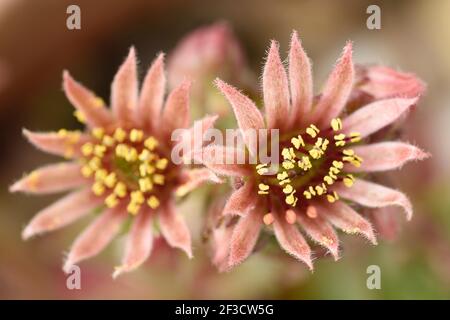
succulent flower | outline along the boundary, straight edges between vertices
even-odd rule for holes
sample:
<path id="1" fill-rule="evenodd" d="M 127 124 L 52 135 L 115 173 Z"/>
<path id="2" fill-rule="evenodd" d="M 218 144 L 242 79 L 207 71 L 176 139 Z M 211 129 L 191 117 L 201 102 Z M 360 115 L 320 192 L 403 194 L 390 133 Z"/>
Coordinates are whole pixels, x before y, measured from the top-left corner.
<path id="1" fill-rule="evenodd" d="M 287 74 L 280 58 L 278 44 L 272 41 L 264 68 L 262 79 L 265 119 L 253 101 L 233 87 L 219 79 L 215 83 L 231 104 L 244 140 L 247 156 L 256 156 L 256 164 L 227 161 L 223 163 L 223 156 L 234 160 L 242 150 L 232 146 L 211 145 L 198 152 L 195 156 L 217 174 L 233 177 L 236 187 L 224 206 L 222 216 L 236 216 L 232 231 L 220 232 L 220 244 L 215 244 L 221 258 L 216 260 L 220 270 L 228 269 L 241 263 L 252 253 L 262 228 L 273 230 L 280 245 L 285 251 L 303 262 L 312 270 L 311 249 L 300 231 L 299 226 L 315 242 L 327 248 L 335 260 L 339 258 L 339 242 L 335 227 L 349 234 L 361 234 L 374 244 L 378 243 L 371 223 L 355 210 L 360 206 L 370 209 L 400 207 L 405 211 L 408 221 L 412 216 L 412 205 L 406 196 L 399 191 L 368 181 L 368 174 L 395 169 L 410 161 L 424 159 L 429 155 L 413 145 L 399 141 L 367 143 L 369 136 L 392 123 L 418 102 L 418 96 L 396 97 L 395 90 L 404 91 L 404 87 L 391 82 L 389 98 L 377 99 L 376 94 L 372 102 L 347 115 L 349 100 L 355 85 L 355 73 L 352 58 L 352 42 L 347 43 L 340 58 L 327 80 L 321 94 L 313 96 L 311 69 L 310 62 L 295 32 L 292 36 L 289 57 L 289 65 Z M 273 172 L 273 164 L 262 162 L 252 132 L 260 129 L 278 129 L 280 151 L 277 171 Z M 224 249 L 228 256 L 224 260 Z"/>
<path id="2" fill-rule="evenodd" d="M 114 276 L 134 269 L 141 265 L 151 253 L 155 225 L 171 247 L 183 249 L 188 256 L 192 257 L 190 233 L 183 217 L 176 213 L 173 196 L 177 192 L 185 194 L 207 180 L 218 181 L 218 177 L 206 168 L 189 169 L 171 162 L 171 151 L 177 141 L 170 140 L 173 129 L 188 128 L 190 123 L 189 106 L 190 81 L 185 80 L 164 99 L 166 82 L 163 53 L 156 58 L 149 69 L 139 94 L 135 49 L 131 48 L 128 56 L 116 74 L 111 87 L 111 110 L 106 107 L 103 100 L 77 82 L 65 71 L 63 77 L 63 88 L 69 100 L 75 107 L 75 116 L 88 127 L 85 132 L 62 129 L 51 133 L 37 133 L 24 130 L 25 135 L 31 143 L 43 151 L 65 157 L 70 161 L 49 165 L 34 171 L 11 186 L 11 192 L 20 191 L 35 194 L 45 194 L 77 189 L 50 206 L 39 212 L 25 228 L 22 235 L 24 239 L 65 226 L 96 210 L 101 213 L 76 240 L 71 248 L 64 266 L 66 272 L 74 264 L 97 254 L 116 236 L 127 218 L 133 218 L 122 263 L 114 272 Z M 209 116 L 196 122 L 181 138 L 183 143 L 191 144 L 194 128 L 205 130 L 212 126 L 217 117 Z"/>

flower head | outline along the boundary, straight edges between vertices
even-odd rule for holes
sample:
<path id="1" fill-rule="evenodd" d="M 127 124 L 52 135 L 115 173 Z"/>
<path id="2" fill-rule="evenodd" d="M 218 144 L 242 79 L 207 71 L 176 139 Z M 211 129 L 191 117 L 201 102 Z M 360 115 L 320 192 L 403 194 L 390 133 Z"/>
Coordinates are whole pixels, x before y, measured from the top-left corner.
<path id="1" fill-rule="evenodd" d="M 262 228 L 273 229 L 280 246 L 291 255 L 313 268 L 310 247 L 299 230 L 299 225 L 313 241 L 327 248 L 334 258 L 338 260 L 338 239 L 334 227 L 351 234 L 361 234 L 376 245 L 376 238 L 371 223 L 358 213 L 354 207 L 361 206 L 374 209 L 395 206 L 403 208 L 409 220 L 412 215 L 412 204 L 402 192 L 363 179 L 366 173 L 390 170 L 400 167 L 408 161 L 425 159 L 428 155 L 415 146 L 398 141 L 367 144 L 368 136 L 393 122 L 417 103 L 418 97 L 398 97 L 391 92 L 388 99 L 377 99 L 376 94 L 372 102 L 347 116 L 346 111 L 355 86 L 355 73 L 352 58 L 352 42 L 346 45 L 341 56 L 329 77 L 320 95 L 313 96 L 311 69 L 310 62 L 294 31 L 292 36 L 287 74 L 280 57 L 277 43 L 272 41 L 264 68 L 262 80 L 265 118 L 250 99 L 231 86 L 220 80 L 215 82 L 232 106 L 249 155 L 257 155 L 257 164 L 218 163 L 216 159 L 226 153 L 233 157 L 240 151 L 232 147 L 215 145 L 201 150 L 203 164 L 219 174 L 232 176 L 241 181 L 240 186 L 234 190 L 224 207 L 223 214 L 238 216 L 237 222 L 221 243 L 222 257 L 224 245 L 227 249 L 227 259 L 220 259 L 219 268 L 224 269 L 232 267 L 244 261 L 252 252 Z M 263 163 L 258 157 L 258 144 L 254 142 L 251 130 L 265 129 L 279 129 L 279 162 L 273 171 L 273 163 Z"/>
<path id="2" fill-rule="evenodd" d="M 205 168 L 188 170 L 182 165 L 176 165 L 169 159 L 175 142 L 171 141 L 172 131 L 179 128 L 187 128 L 190 122 L 189 109 L 189 81 L 184 81 L 164 99 L 166 82 L 163 55 L 159 55 L 152 64 L 146 76 L 139 95 L 135 49 L 131 48 L 128 56 L 116 74 L 111 89 L 111 109 L 107 109 L 103 100 L 74 80 L 66 70 L 63 76 L 63 87 L 68 98 L 75 108 L 75 115 L 79 121 L 87 125 L 86 132 L 63 130 L 51 133 L 34 133 L 24 129 L 25 135 L 31 143 L 43 151 L 66 157 L 69 161 L 37 169 L 14 184 L 10 190 L 41 194 L 77 189 L 37 214 L 23 231 L 23 238 L 27 239 L 34 235 L 60 228 L 100 208 L 101 213 L 96 219 L 78 238 L 73 244 L 63 269 L 68 270 L 72 265 L 97 254 L 109 243 L 120 230 L 123 223 L 129 216 L 133 220 L 122 265 L 116 269 L 115 275 L 135 269 L 144 262 L 151 253 L 155 219 L 159 224 L 159 230 L 170 246 L 184 250 L 191 258 L 191 240 L 188 228 L 183 218 L 175 212 L 173 194 L 179 189 L 186 193 L 206 180 L 218 181 L 217 177 Z M 216 118 L 209 116 L 193 124 L 205 130 L 212 126 Z M 182 137 L 184 143 L 189 143 L 192 135 L 186 134 Z"/>

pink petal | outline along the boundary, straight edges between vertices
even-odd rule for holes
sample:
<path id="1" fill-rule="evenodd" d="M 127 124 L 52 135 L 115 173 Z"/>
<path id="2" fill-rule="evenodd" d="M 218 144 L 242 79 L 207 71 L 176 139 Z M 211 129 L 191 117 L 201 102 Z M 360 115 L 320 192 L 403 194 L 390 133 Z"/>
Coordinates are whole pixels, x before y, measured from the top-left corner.
<path id="1" fill-rule="evenodd" d="M 218 183 L 224 182 L 215 174 L 211 170 L 204 168 L 195 169 L 187 170 L 183 173 L 184 180 L 183 184 L 178 187 L 174 193 L 178 196 L 183 196 L 185 195 L 207 182 Z"/>
<path id="2" fill-rule="evenodd" d="M 153 219 L 152 213 L 149 207 L 148 210 L 142 211 L 135 217 L 127 242 L 125 254 L 123 258 L 122 265 L 116 268 L 113 274 L 114 279 L 123 273 L 132 271 L 138 268 L 141 264 L 145 262 L 151 253 L 153 245 L 153 233 L 152 231 L 153 227 L 152 223 Z"/>
<path id="3" fill-rule="evenodd" d="M 412 205 L 406 196 L 402 193 L 396 190 L 374 183 L 359 179 L 356 180 L 352 187 L 348 188 L 342 185 L 336 186 L 335 191 L 344 198 L 355 202 L 367 207 L 376 208 L 390 206 L 398 206 L 402 207 L 406 214 L 407 220 L 411 220 L 413 214 Z"/>
<path id="4" fill-rule="evenodd" d="M 67 97 L 71 103 L 85 118 L 87 124 L 91 127 L 106 127 L 112 123 L 112 116 L 110 112 L 103 104 L 102 100 L 71 77 L 68 71 L 64 71 L 63 76 L 63 87 Z"/>
<path id="5" fill-rule="evenodd" d="M 281 128 L 285 126 L 288 114 L 289 106 L 289 90 L 288 81 L 285 69 L 280 59 L 278 45 L 276 41 L 272 41 L 263 73 L 263 82 L 264 104 L 266 114 L 267 126 L 269 128 Z"/>
<path id="6" fill-rule="evenodd" d="M 162 234 L 170 246 L 181 249 L 181 250 L 185 251 L 189 258 L 192 258 L 191 238 L 189 230 L 182 216 L 175 212 L 174 204 L 170 201 L 161 211 L 159 217 L 159 221 Z"/>
<path id="7" fill-rule="evenodd" d="M 159 125 L 159 129 L 163 131 L 164 135 L 170 139 L 173 130 L 181 128 L 187 128 L 190 122 L 190 118 L 189 93 L 191 85 L 190 81 L 187 80 L 182 83 L 170 93 L 167 99 L 163 112 L 162 116 L 162 120 Z"/>
<path id="8" fill-rule="evenodd" d="M 309 246 L 300 232 L 297 225 L 288 223 L 285 219 L 283 214 L 275 214 L 275 219 L 273 224 L 275 235 L 279 244 L 286 252 L 294 257 L 299 260 L 305 263 L 312 272 L 313 268 L 311 257 L 311 251 Z"/>
<path id="9" fill-rule="evenodd" d="M 363 172 L 384 171 L 399 168 L 409 161 L 413 161 L 422 160 L 430 156 L 415 146 L 406 143 L 398 142 L 383 142 L 374 144 L 354 147 L 353 149 L 358 156 L 362 157 L 363 161 L 360 167 L 356 167 L 351 165 L 346 166 L 346 171 L 353 172 Z"/>
<path id="10" fill-rule="evenodd" d="M 255 207 L 245 217 L 241 217 L 238 222 L 234 228 L 231 238 L 230 245 L 230 250 L 228 264 L 230 269 L 231 268 L 238 265 L 246 259 L 252 252 L 256 244 L 260 231 L 262 224 L 262 216 L 259 208 Z"/>
<path id="11" fill-rule="evenodd" d="M 387 240 L 392 241 L 396 238 L 400 230 L 400 225 L 397 214 L 398 208 L 396 207 L 384 207 L 380 208 L 376 208 L 370 211 L 370 217 L 373 223 L 375 229 L 381 237 Z"/>
<path id="12" fill-rule="evenodd" d="M 127 215 L 123 210 L 120 210 L 116 209 L 109 209 L 96 218 L 77 238 L 73 244 L 63 268 L 65 272 L 69 272 L 72 266 L 83 260 L 90 258 L 98 254 L 112 241 L 119 231 L 121 226 Z"/>
<path id="13" fill-rule="evenodd" d="M 140 95 L 137 113 L 137 121 L 141 123 L 145 127 L 151 127 L 156 128 L 160 120 L 161 113 L 163 104 L 166 81 L 164 70 L 164 54 L 160 53 L 156 59 L 155 59 L 150 67 L 144 80 Z"/>
<path id="14" fill-rule="evenodd" d="M 309 113 L 312 107 L 313 91 L 313 85 L 310 60 L 303 49 L 297 35 L 297 31 L 294 31 L 291 38 L 291 45 L 289 55 L 289 75 L 292 105 L 292 109 L 290 117 L 290 123 L 294 128 L 300 124 L 304 120 L 303 117 Z"/>
<path id="15" fill-rule="evenodd" d="M 264 129 L 265 126 L 263 117 L 254 103 L 247 97 L 234 88 L 219 79 L 216 79 L 215 83 L 231 104 L 238 123 L 239 128 L 244 138 L 244 140 L 252 155 L 257 155 L 257 146 L 250 132 L 254 130 Z"/>
<path id="16" fill-rule="evenodd" d="M 352 43 L 348 42 L 346 46 L 344 47 L 342 55 L 329 77 L 323 90 L 320 99 L 317 103 L 313 118 L 313 122 L 318 122 L 321 127 L 329 126 L 331 119 L 335 118 L 340 115 L 347 102 L 353 86 L 354 76 L 354 68 L 352 58 Z"/>
<path id="17" fill-rule="evenodd" d="M 240 151 L 235 148 L 217 145 L 210 145 L 193 153 L 193 157 L 196 162 L 201 163 L 210 169 L 214 172 L 219 175 L 235 176 L 240 177 L 249 175 L 251 172 L 249 168 L 243 164 L 238 164 L 239 160 L 244 151 Z"/>
<path id="18" fill-rule="evenodd" d="M 230 245 L 232 237 L 233 231 L 234 229 L 231 227 L 222 227 L 213 229 L 212 234 L 213 248 L 212 259 L 212 263 L 218 268 L 219 272 L 223 272 L 229 269 L 228 263 L 230 251 Z"/>
<path id="19" fill-rule="evenodd" d="M 11 193 L 19 191 L 24 192 L 40 194 L 44 194 L 65 191 L 81 186 L 88 181 L 81 175 L 81 166 L 77 163 L 58 163 L 39 168 L 15 183 L 10 188 Z"/>
<path id="20" fill-rule="evenodd" d="M 338 251 L 339 245 L 339 240 L 333 228 L 327 220 L 320 216 L 317 216 L 313 218 L 308 217 L 304 212 L 297 214 L 297 218 L 298 222 L 304 230 L 312 239 L 328 249 L 333 256 L 335 260 L 339 260 L 339 255 Z"/>
<path id="21" fill-rule="evenodd" d="M 25 240 L 37 234 L 45 232 L 52 231 L 65 226 L 86 215 L 96 208 L 102 203 L 102 199 L 93 195 L 89 189 L 86 189 L 74 192 L 60 199 L 51 205 L 37 213 L 23 231 L 22 238 Z"/>
<path id="22" fill-rule="evenodd" d="M 373 133 L 395 121 L 398 118 L 413 105 L 417 102 L 418 98 L 407 99 L 396 98 L 392 99 L 388 99 L 374 102 L 354 112 L 343 121 L 343 133 L 360 132 L 361 137 L 365 137 Z"/>
<path id="23" fill-rule="evenodd" d="M 31 143 L 36 147 L 41 150 L 48 153 L 69 158 L 82 156 L 81 151 L 81 146 L 86 142 L 90 141 L 90 137 L 84 134 L 78 133 L 79 138 L 72 137 L 68 136 L 63 136 L 55 132 L 38 133 L 29 131 L 23 128 L 23 133 L 29 141 Z"/>
<path id="24" fill-rule="evenodd" d="M 210 116 L 206 116 L 200 120 L 195 121 L 193 126 L 182 135 L 180 140 L 178 143 L 190 148 L 191 151 L 198 149 L 208 143 L 208 141 L 204 141 L 206 134 L 209 129 L 213 128 L 214 124 L 218 118 L 217 114 Z"/>
<path id="25" fill-rule="evenodd" d="M 223 215 L 233 215 L 244 216 L 251 210 L 252 210 L 255 205 L 256 188 L 252 182 L 246 182 L 243 186 L 233 192 L 229 198 L 226 203 L 223 211 Z"/>
<path id="26" fill-rule="evenodd" d="M 128 56 L 125 61 L 120 67 L 114 78 L 111 89 L 111 101 L 112 109 L 117 120 L 122 124 L 129 124 L 134 122 L 133 115 L 137 106 L 138 96 L 137 62 L 136 57 L 135 49 L 131 46 Z"/>
<path id="27" fill-rule="evenodd" d="M 352 234 L 358 233 L 363 235 L 374 244 L 377 244 L 376 238 L 374 234 L 373 229 L 370 223 L 349 206 L 342 201 L 338 201 L 332 204 L 318 204 L 317 207 L 319 216 L 323 216 L 335 226 L 340 229 L 347 233 Z"/>

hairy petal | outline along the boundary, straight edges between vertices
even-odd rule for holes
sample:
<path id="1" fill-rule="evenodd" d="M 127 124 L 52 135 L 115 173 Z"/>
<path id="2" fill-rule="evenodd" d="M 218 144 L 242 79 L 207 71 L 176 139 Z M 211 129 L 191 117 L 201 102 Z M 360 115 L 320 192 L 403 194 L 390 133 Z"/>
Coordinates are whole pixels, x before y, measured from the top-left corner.
<path id="1" fill-rule="evenodd" d="M 250 173 L 250 169 L 243 164 L 238 163 L 238 160 L 243 157 L 240 156 L 245 156 L 245 152 L 243 150 L 239 150 L 235 148 L 217 145 L 210 145 L 193 153 L 193 157 L 195 161 L 203 164 L 214 172 L 219 175 L 236 176 L 240 177 L 248 175 Z"/>
<path id="2" fill-rule="evenodd" d="M 125 252 L 121 266 L 115 268 L 113 275 L 114 279 L 123 273 L 132 271 L 138 268 L 141 264 L 145 262 L 151 253 L 153 245 L 153 239 L 152 224 L 153 216 L 150 208 L 146 208 L 146 210 L 141 211 L 134 220 L 127 241 Z"/>
<path id="3" fill-rule="evenodd" d="M 302 47 L 296 31 L 294 31 L 291 38 L 291 43 L 289 55 L 289 75 L 292 106 L 290 121 L 291 126 L 300 125 L 304 119 L 302 118 L 311 111 L 313 95 L 313 83 L 311 71 L 311 64 L 309 59 Z"/>
<path id="4" fill-rule="evenodd" d="M 208 141 L 203 141 L 206 136 L 207 131 L 212 128 L 213 128 L 214 124 L 219 117 L 216 115 L 208 115 L 201 119 L 194 122 L 193 126 L 183 133 L 178 141 L 182 145 L 192 151 L 199 149 L 208 143 Z M 192 154 L 187 154 L 186 156 L 192 156 Z"/>
<path id="5" fill-rule="evenodd" d="M 256 190 L 254 184 L 250 182 L 246 182 L 243 186 L 233 192 L 230 197 L 227 201 L 223 210 L 223 215 L 232 215 L 245 216 L 249 211 L 253 209 L 256 203 L 255 198 L 255 192 Z"/>
<path id="6" fill-rule="evenodd" d="M 35 170 L 9 187 L 11 192 L 15 192 L 19 191 L 23 192 L 41 194 L 45 194 L 65 191 L 84 185 L 87 181 L 81 174 L 80 164 L 64 162 L 62 163 L 52 164 Z"/>
<path id="7" fill-rule="evenodd" d="M 62 135 L 58 133 L 54 132 L 44 132 L 42 133 L 32 132 L 23 128 L 23 133 L 30 143 L 31 143 L 36 147 L 41 150 L 48 153 L 69 158 L 82 156 L 81 151 L 81 146 L 86 142 L 91 141 L 90 137 L 84 134 L 78 133 L 71 133 L 68 135 Z"/>
<path id="8" fill-rule="evenodd" d="M 375 229 L 378 233 L 380 237 L 390 241 L 395 240 L 400 230 L 400 222 L 397 215 L 399 208 L 395 207 L 384 207 L 380 208 L 371 209 L 369 215 Z"/>
<path id="9" fill-rule="evenodd" d="M 396 120 L 413 105 L 417 102 L 417 98 L 408 99 L 398 98 L 393 98 L 374 102 L 356 111 L 346 118 L 343 123 L 343 133 L 357 132 L 361 133 L 361 137 L 365 137 L 392 123 Z"/>
<path id="10" fill-rule="evenodd" d="M 175 212 L 174 204 L 170 202 L 163 208 L 161 208 L 161 212 L 159 216 L 159 221 L 161 229 L 162 234 L 170 246 L 181 249 L 187 254 L 189 258 L 192 258 L 191 238 L 189 230 L 183 217 Z"/>
<path id="11" fill-rule="evenodd" d="M 252 252 L 257 242 L 262 224 L 262 217 L 259 207 L 254 207 L 246 216 L 240 218 L 233 231 L 230 242 L 230 250 L 228 264 L 229 268 L 236 266 L 243 262 Z"/>
<path id="12" fill-rule="evenodd" d="M 182 184 L 176 189 L 175 194 L 178 196 L 183 196 L 187 194 L 207 182 L 219 183 L 223 182 L 216 174 L 209 169 L 205 168 L 195 169 L 185 170 L 182 175 L 184 178 L 184 183 Z"/>
<path id="13" fill-rule="evenodd" d="M 276 214 L 274 222 L 274 229 L 275 235 L 279 244 L 286 252 L 307 265 L 310 270 L 313 270 L 313 267 L 311 257 L 311 251 L 309 246 L 300 232 L 297 225 L 288 223 L 285 219 L 283 215 Z"/>
<path id="14" fill-rule="evenodd" d="M 353 149 L 358 156 L 362 157 L 363 161 L 360 167 L 356 167 L 351 165 L 346 166 L 345 171 L 352 172 L 363 172 L 384 171 L 399 168 L 409 161 L 414 161 L 426 159 L 429 155 L 420 149 L 412 145 L 401 142 L 383 142 L 374 144 L 354 147 Z"/>
<path id="15" fill-rule="evenodd" d="M 212 257 L 212 263 L 218 268 L 219 272 L 223 272 L 229 269 L 228 264 L 229 255 L 230 251 L 230 245 L 232 237 L 233 231 L 234 229 L 231 227 L 220 227 L 218 228 L 214 228 L 212 232 L 212 240 L 213 244 Z"/>
<path id="16" fill-rule="evenodd" d="M 137 107 L 138 95 L 137 63 L 135 50 L 132 46 L 124 63 L 120 67 L 114 78 L 111 88 L 111 106 L 117 121 L 122 124 L 131 123 L 134 121 L 133 116 Z"/>
<path id="17" fill-rule="evenodd" d="M 112 241 L 119 231 L 123 222 L 127 216 L 125 212 L 116 208 L 112 209 L 109 209 L 104 212 L 92 222 L 76 240 L 73 244 L 63 268 L 66 273 L 70 271 L 71 267 L 81 261 L 97 255 Z"/>
<path id="18" fill-rule="evenodd" d="M 97 97 L 94 93 L 87 89 L 72 78 L 68 71 L 64 71 L 63 76 L 63 88 L 68 99 L 71 103 L 84 117 L 88 126 L 93 127 L 105 127 L 111 124 L 113 120 L 111 113 L 106 107 L 101 99 Z"/>
<path id="19" fill-rule="evenodd" d="M 22 238 L 25 240 L 35 235 L 50 231 L 52 231 L 67 225 L 88 214 L 102 203 L 102 199 L 93 195 L 89 189 L 86 189 L 74 192 L 62 198 L 46 208 L 37 213 L 28 225 L 23 229 Z"/>
<path id="20" fill-rule="evenodd" d="M 326 219 L 321 216 L 317 216 L 313 218 L 308 217 L 304 212 L 297 214 L 297 218 L 298 222 L 307 234 L 315 241 L 321 245 L 328 249 L 333 256 L 335 260 L 339 260 L 339 255 L 338 251 L 339 245 L 339 240 L 332 226 Z"/>
<path id="21" fill-rule="evenodd" d="M 339 115 L 345 106 L 351 92 L 353 86 L 354 76 L 354 68 L 352 58 L 352 43 L 348 42 L 344 49 L 340 59 L 331 73 L 327 81 L 324 89 L 315 109 L 313 122 L 318 122 L 321 127 L 329 126 L 330 120 Z"/>
<path id="22" fill-rule="evenodd" d="M 162 130 L 165 136 L 170 138 L 173 130 L 181 128 L 187 128 L 190 122 L 189 92 L 190 90 L 191 82 L 187 80 L 182 83 L 170 93 L 167 99 L 163 112 L 162 116 L 162 120 L 159 126 L 159 129 Z"/>
<path id="23" fill-rule="evenodd" d="M 376 238 L 374 234 L 373 229 L 369 221 L 365 219 L 348 205 L 341 201 L 338 201 L 332 204 L 318 204 L 317 208 L 319 216 L 322 216 L 332 223 L 333 225 L 347 233 L 352 234 L 358 233 L 363 235 L 374 244 L 377 244 Z"/>
<path id="24" fill-rule="evenodd" d="M 288 81 L 285 69 L 281 61 L 279 53 L 278 45 L 276 41 L 272 41 L 264 68 L 263 75 L 263 82 L 264 104 L 266 115 L 267 124 L 268 128 L 280 128 L 285 126 L 289 108 L 289 90 Z"/>
<path id="25" fill-rule="evenodd" d="M 160 53 L 156 59 L 154 60 L 147 73 L 143 83 L 140 95 L 136 114 L 138 123 L 140 123 L 147 128 L 156 128 L 159 122 L 163 105 L 164 95 L 166 83 L 166 77 L 164 71 L 164 54 Z"/>
<path id="26" fill-rule="evenodd" d="M 232 107 L 245 142 L 251 154 L 256 156 L 257 152 L 257 147 L 256 142 L 250 132 L 265 128 L 263 116 L 251 99 L 239 92 L 238 90 L 222 81 L 220 79 L 216 79 L 215 83 L 230 103 Z"/>
<path id="27" fill-rule="evenodd" d="M 376 208 L 390 206 L 400 206 L 406 213 L 407 220 L 411 219 L 413 214 L 412 205 L 406 195 L 399 191 L 374 183 L 359 179 L 358 178 L 350 189 L 341 185 L 335 188 L 339 195 L 346 199 L 353 201 L 367 207 Z"/>

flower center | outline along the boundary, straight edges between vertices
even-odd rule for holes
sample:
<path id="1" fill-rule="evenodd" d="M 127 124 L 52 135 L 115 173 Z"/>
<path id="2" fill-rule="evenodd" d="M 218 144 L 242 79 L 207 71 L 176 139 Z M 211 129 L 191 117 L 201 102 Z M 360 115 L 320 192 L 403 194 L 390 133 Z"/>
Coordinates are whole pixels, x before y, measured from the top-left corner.
<path id="1" fill-rule="evenodd" d="M 255 168 L 259 179 L 258 194 L 270 196 L 275 195 L 281 196 L 288 207 L 295 207 L 301 204 L 305 204 L 314 197 L 325 197 L 331 204 L 340 198 L 337 193 L 328 189 L 336 182 L 341 181 L 348 187 L 353 186 L 354 178 L 352 174 L 347 174 L 343 171 L 345 162 L 359 168 L 363 159 L 347 146 L 360 141 L 360 134 L 355 132 L 348 135 L 342 133 L 342 120 L 338 118 L 332 120 L 329 128 L 321 131 L 312 123 L 302 134 L 292 137 L 287 141 L 281 142 L 281 165 L 275 173 L 266 163 L 260 163 Z"/>
<path id="2" fill-rule="evenodd" d="M 157 139 L 152 136 L 146 136 L 142 130 L 132 129 L 128 131 L 118 128 L 111 134 L 107 134 L 103 128 L 94 128 L 91 132 L 94 141 L 83 144 L 81 149 L 83 156 L 81 160 L 83 164 L 81 171 L 86 178 L 93 178 L 92 190 L 95 195 L 104 198 L 104 202 L 107 207 L 112 208 L 118 205 L 122 199 L 127 201 L 127 211 L 131 214 L 136 215 L 142 206 L 146 205 L 155 210 L 160 204 L 159 193 L 166 182 L 169 160 L 161 155 Z"/>

